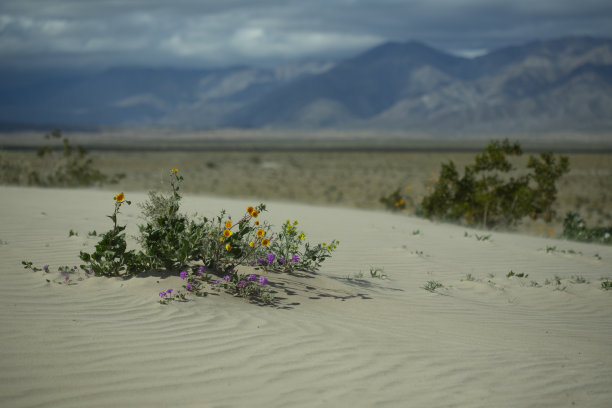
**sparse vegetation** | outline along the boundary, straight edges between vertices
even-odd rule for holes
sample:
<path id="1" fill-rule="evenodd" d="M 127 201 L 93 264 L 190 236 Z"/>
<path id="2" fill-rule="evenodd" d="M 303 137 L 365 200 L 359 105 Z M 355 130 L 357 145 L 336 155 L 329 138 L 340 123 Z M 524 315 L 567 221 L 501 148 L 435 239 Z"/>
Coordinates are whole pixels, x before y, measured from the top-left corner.
<path id="1" fill-rule="evenodd" d="M 101 172 L 93 165 L 93 161 L 83 146 L 79 145 L 72 146 L 68 138 L 62 136 L 62 132 L 56 129 L 43 137 L 48 143 L 38 148 L 36 153 L 40 170 L 29 169 L 20 163 L 14 163 L 0 159 L 0 181 L 7 184 L 25 184 L 39 186 L 48 186 L 71 187 L 110 184 L 115 184 L 124 178 L 125 174 L 115 174 L 110 176 Z M 57 145 L 57 141 L 61 141 L 61 145 Z"/>
<path id="2" fill-rule="evenodd" d="M 422 288 L 428 291 L 433 293 L 436 292 L 437 289 L 445 287 L 443 285 L 443 284 L 437 281 L 429 280 Z"/>

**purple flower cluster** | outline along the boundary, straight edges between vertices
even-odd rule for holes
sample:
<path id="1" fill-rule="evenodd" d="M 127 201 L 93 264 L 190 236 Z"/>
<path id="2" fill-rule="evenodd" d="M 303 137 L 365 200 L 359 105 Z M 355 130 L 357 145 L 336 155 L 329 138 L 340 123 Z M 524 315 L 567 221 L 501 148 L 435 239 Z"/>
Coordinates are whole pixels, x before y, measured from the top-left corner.
<path id="1" fill-rule="evenodd" d="M 200 277 L 206 272 L 206 270 L 204 266 L 200 266 L 197 272 L 197 276 Z"/>
<path id="2" fill-rule="evenodd" d="M 167 295 L 171 295 L 173 291 L 174 290 L 170 288 L 165 291 L 160 292 L 159 295 L 164 300 Z"/>
<path id="3" fill-rule="evenodd" d="M 258 264 L 264 266 L 268 265 L 269 266 L 273 265 L 276 260 L 280 265 L 285 265 L 288 261 L 283 257 L 278 257 L 273 253 L 269 253 L 265 259 L 263 258 L 258 258 L 257 263 Z M 295 253 L 292 258 L 288 262 L 294 263 L 300 262 L 299 261 L 299 256 Z"/>
<path id="4" fill-rule="evenodd" d="M 181 271 L 179 275 L 182 280 L 186 279 L 187 275 L 187 272 L 185 271 Z"/>

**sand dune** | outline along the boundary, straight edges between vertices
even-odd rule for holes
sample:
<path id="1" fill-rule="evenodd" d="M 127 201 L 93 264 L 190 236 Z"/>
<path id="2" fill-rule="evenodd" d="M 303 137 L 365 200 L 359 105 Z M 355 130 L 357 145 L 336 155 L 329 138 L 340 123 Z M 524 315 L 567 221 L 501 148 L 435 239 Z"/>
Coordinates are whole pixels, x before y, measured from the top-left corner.
<path id="1" fill-rule="evenodd" d="M 90 278 L 72 285 L 59 285 L 43 273 L 22 269 L 21 260 L 57 267 L 78 264 L 78 250 L 92 247 L 96 239 L 87 237 L 87 231 L 108 229 L 114 191 L 45 189 L 0 187 L 0 366 L 0 407 L 107 407 L 111 406 L 258 407 L 400 407 L 609 407 L 612 400 L 612 291 L 601 290 L 601 278 L 612 279 L 612 247 L 494 232 L 488 239 L 477 239 L 489 233 L 381 212 L 269 202 L 265 218 L 278 226 L 286 219 L 297 219 L 312 241 L 339 239 L 342 244 L 316 275 L 267 273 L 279 301 L 276 307 L 260 307 L 229 295 L 216 293 L 184 303 L 158 304 L 158 291 L 180 285 L 178 276 L 164 279 L 154 276 L 126 280 Z M 223 208 L 236 215 L 252 202 L 196 195 L 185 197 L 183 210 L 212 216 Z M 121 221 L 129 223 L 128 232 L 135 233 L 139 209 L 134 205 L 122 208 Z M 383 269 L 387 279 L 370 278 L 370 267 Z M 431 280 L 445 285 L 432 293 L 422 289 Z M 125 192 L 129 199 L 140 203 L 147 196 Z M 505 277 L 511 270 L 529 277 Z M 71 228 L 80 235 L 67 237 Z"/>

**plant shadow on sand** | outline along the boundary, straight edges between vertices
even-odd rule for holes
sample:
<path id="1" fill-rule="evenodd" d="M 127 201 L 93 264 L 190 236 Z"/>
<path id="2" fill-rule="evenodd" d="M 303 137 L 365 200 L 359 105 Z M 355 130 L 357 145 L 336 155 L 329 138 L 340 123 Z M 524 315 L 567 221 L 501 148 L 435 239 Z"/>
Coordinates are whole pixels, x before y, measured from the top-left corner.
<path id="1" fill-rule="evenodd" d="M 361 291 L 356 292 L 349 289 L 344 285 L 335 284 L 333 281 L 323 277 L 317 273 L 296 271 L 289 273 L 273 273 L 276 275 L 268 282 L 274 294 L 272 306 L 281 309 L 291 309 L 301 305 L 305 302 L 327 299 L 342 301 L 353 299 L 369 300 L 373 298 L 370 295 Z"/>

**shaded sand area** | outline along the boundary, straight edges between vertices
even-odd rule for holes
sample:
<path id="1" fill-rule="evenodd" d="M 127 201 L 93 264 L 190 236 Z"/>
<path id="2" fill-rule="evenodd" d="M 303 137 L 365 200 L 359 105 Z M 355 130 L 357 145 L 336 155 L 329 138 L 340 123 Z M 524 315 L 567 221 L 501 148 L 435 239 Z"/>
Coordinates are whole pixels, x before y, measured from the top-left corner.
<path id="1" fill-rule="evenodd" d="M 183 303 L 158 304 L 158 291 L 181 285 L 178 277 L 141 276 L 128 280 L 90 278 L 72 285 L 59 285 L 43 273 L 22 269 L 21 260 L 58 267 L 77 264 L 79 250 L 92 248 L 96 239 L 87 237 L 87 231 L 108 229 L 114 191 L 72 190 L 0 187 L 0 373 L 0 407 L 107 407 L 111 406 L 256 407 L 400 407 L 609 407 L 612 400 L 612 291 L 601 290 L 601 278 L 612 279 L 612 247 L 495 232 L 487 239 L 478 239 L 483 232 L 390 213 L 268 201 L 268 212 L 261 215 L 278 227 L 286 219 L 297 219 L 311 241 L 340 239 L 340 247 L 317 274 L 267 274 L 278 299 L 276 306 L 259 307 L 238 298 L 215 293 Z M 239 215 L 251 201 L 188 194 L 182 210 L 212 216 L 222 208 Z M 128 232 L 135 234 L 139 208 L 123 206 L 120 222 L 128 222 Z M 370 267 L 383 268 L 387 279 L 371 278 Z M 433 293 L 422 289 L 431 280 L 444 285 Z M 126 191 L 127 198 L 141 203 L 147 195 Z M 511 270 L 529 277 L 505 277 Z M 71 228 L 79 235 L 67 237 Z"/>

